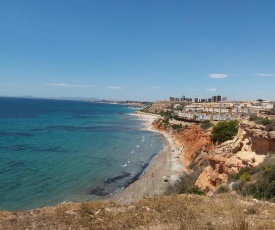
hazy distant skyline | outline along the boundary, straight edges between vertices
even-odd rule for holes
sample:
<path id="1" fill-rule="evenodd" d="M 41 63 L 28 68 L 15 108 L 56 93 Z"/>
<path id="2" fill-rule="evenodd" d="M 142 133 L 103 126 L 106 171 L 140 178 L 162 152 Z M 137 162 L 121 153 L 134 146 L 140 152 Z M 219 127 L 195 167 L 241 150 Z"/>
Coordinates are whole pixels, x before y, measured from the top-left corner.
<path id="1" fill-rule="evenodd" d="M 22 0 L 1 0 L 0 5 L 0 96 L 18 96 L 31 95 L 35 97 L 83 97 L 120 100 L 141 100 L 152 101 L 181 96 L 207 98 L 213 95 L 227 96 L 228 100 L 247 100 L 262 99 L 275 100 L 275 13 L 275 1 L 235 0 L 226 1 L 214 0 L 171 1 L 155 0 L 150 1 L 140 0 L 93 1 L 89 0 L 78 1 L 66 0 L 52 1 Z"/>

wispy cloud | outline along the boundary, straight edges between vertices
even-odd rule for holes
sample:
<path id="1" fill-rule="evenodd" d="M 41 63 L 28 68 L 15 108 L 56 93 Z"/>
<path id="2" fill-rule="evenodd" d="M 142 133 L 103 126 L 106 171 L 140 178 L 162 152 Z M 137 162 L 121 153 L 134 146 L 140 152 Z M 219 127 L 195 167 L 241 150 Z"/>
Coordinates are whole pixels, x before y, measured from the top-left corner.
<path id="1" fill-rule="evenodd" d="M 206 91 L 216 91 L 218 89 L 214 88 L 205 88 Z"/>
<path id="2" fill-rule="evenodd" d="M 155 86 L 150 87 L 153 89 L 159 89 L 161 87 Z"/>
<path id="3" fill-rule="evenodd" d="M 122 88 L 118 86 L 111 86 L 106 88 L 117 90 L 121 90 Z"/>
<path id="4" fill-rule="evenodd" d="M 191 89 L 193 88 L 189 89 L 191 91 L 196 91 L 198 89 Z"/>
<path id="5" fill-rule="evenodd" d="M 84 85 L 80 84 L 75 84 L 59 83 L 49 83 L 46 85 L 50 86 L 59 87 L 73 87 L 80 88 L 91 87 L 95 87 L 97 86 L 85 84 Z"/>
<path id="6" fill-rule="evenodd" d="M 228 77 L 228 74 L 208 74 L 208 76 L 209 78 L 220 79 Z"/>
<path id="7" fill-rule="evenodd" d="M 262 77 L 270 77 L 275 76 L 275 73 L 258 73 L 256 74 L 255 75 L 255 76 Z"/>

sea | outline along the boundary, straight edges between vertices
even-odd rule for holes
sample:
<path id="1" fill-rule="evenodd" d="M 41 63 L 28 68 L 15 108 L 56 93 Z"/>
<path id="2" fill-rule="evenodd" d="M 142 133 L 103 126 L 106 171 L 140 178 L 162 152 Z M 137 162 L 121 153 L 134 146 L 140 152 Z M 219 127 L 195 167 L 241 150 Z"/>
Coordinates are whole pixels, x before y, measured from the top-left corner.
<path id="1" fill-rule="evenodd" d="M 65 202 L 74 202 L 104 199 L 122 191 L 126 187 L 139 178 L 146 169 L 156 154 L 160 152 L 163 144 L 159 136 L 152 132 L 144 130 L 144 122 L 133 115 L 136 110 L 125 105 L 114 104 L 96 103 L 85 101 L 41 99 L 15 98 L 8 98 L 2 97 L 0 101 L 0 210 L 27 210 L 46 206 L 50 206 Z"/>

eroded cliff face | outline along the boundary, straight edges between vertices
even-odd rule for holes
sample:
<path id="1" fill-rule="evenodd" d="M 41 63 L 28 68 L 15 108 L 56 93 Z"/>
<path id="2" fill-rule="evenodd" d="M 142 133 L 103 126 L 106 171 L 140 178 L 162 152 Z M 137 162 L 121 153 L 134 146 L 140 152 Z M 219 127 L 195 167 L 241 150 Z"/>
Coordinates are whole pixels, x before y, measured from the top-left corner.
<path id="1" fill-rule="evenodd" d="M 161 124 L 162 123 L 158 120 L 157 120 L 153 122 L 154 129 L 155 128 L 164 131 L 168 133 L 173 137 L 174 141 L 176 144 L 181 150 L 182 156 L 182 160 L 185 167 L 187 168 L 191 165 L 190 164 L 195 162 L 196 165 L 199 166 L 201 165 L 208 151 L 213 150 L 214 146 L 210 138 L 210 132 L 207 132 L 201 129 L 199 126 L 195 125 L 191 125 L 186 129 L 182 131 L 178 132 L 170 128 L 165 128 L 165 126 Z"/>
<path id="2" fill-rule="evenodd" d="M 214 146 L 210 138 L 210 133 L 203 130 L 198 126 L 194 125 L 190 126 L 186 129 L 178 133 L 174 131 L 173 136 L 175 141 L 178 146 L 181 146 L 181 151 L 183 158 L 182 157 L 185 167 L 189 167 L 191 163 L 195 163 L 198 167 L 199 166 L 203 163 L 204 156 L 201 155 L 206 155 L 208 151 L 213 150 Z"/>
<path id="3" fill-rule="evenodd" d="M 239 124 L 239 128 L 237 136 L 232 140 L 225 142 L 220 145 L 216 146 L 212 151 L 210 151 L 208 156 L 207 156 L 209 164 L 203 171 L 199 177 L 196 183 L 197 186 L 204 191 L 210 194 L 218 187 L 227 181 L 229 174 L 236 173 L 242 168 L 247 166 L 250 167 L 254 167 L 263 161 L 267 154 L 275 152 L 275 131 L 267 132 L 264 127 L 265 126 L 257 125 L 252 122 L 246 120 L 242 120 Z"/>
<path id="4" fill-rule="evenodd" d="M 228 175 L 236 173 L 243 167 L 254 167 L 261 163 L 269 153 L 275 153 L 275 131 L 270 132 L 266 131 L 264 126 L 258 125 L 253 122 L 245 120 L 241 120 L 239 123 L 238 133 L 233 140 L 227 141 L 215 147 L 210 138 L 210 131 L 204 131 L 199 126 L 193 125 L 180 132 L 173 131 L 171 128 L 167 128 L 158 121 L 153 122 L 155 128 L 165 131 L 171 134 L 175 142 L 181 149 L 183 163 L 185 167 L 191 169 L 195 167 L 201 168 L 203 170 L 196 182 L 197 186 L 208 194 L 210 194 L 221 185 L 227 182 Z"/>

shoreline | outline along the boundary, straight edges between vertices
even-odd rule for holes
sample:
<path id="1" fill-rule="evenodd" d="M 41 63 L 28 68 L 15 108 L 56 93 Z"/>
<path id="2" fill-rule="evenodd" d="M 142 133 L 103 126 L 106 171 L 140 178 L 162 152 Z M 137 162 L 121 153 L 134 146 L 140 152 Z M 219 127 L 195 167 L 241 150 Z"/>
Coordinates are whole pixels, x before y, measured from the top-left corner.
<path id="1" fill-rule="evenodd" d="M 161 195 L 164 191 L 169 182 L 175 181 L 182 172 L 183 172 L 184 166 L 182 165 L 180 149 L 175 143 L 170 135 L 155 129 L 152 126 L 152 122 L 159 117 L 153 114 L 149 114 L 138 112 L 134 114 L 131 114 L 144 122 L 143 125 L 145 126 L 141 129 L 152 132 L 159 136 L 162 141 L 163 146 L 159 153 L 154 156 L 148 166 L 138 179 L 132 183 L 128 186 L 121 192 L 108 199 L 121 202 L 133 202 L 145 197 L 152 197 L 156 196 Z"/>

